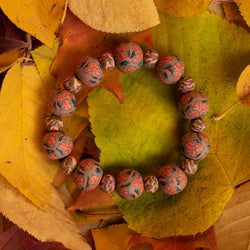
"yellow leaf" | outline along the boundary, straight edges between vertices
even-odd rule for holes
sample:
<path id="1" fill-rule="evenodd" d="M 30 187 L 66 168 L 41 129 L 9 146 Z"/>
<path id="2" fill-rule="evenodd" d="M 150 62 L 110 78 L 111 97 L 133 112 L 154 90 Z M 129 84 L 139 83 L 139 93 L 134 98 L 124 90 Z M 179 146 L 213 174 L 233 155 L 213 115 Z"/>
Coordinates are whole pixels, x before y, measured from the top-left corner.
<path id="1" fill-rule="evenodd" d="M 243 71 L 240 76 L 237 85 L 237 95 L 240 101 L 249 107 L 250 105 L 250 65 L 248 65 Z"/>
<path id="2" fill-rule="evenodd" d="M 242 15 L 249 27 L 250 27 L 250 1 L 246 0 L 235 0 L 235 1 L 239 8 Z"/>
<path id="3" fill-rule="evenodd" d="M 217 241 L 218 249 L 226 249 L 230 250 L 237 249 L 237 250 L 244 249 L 249 249 L 250 243 L 249 245 L 250 233 L 250 218 L 249 214 L 250 202 L 250 182 L 247 183 L 237 188 L 229 201 L 225 207 L 224 210 L 219 218 L 216 222 L 214 226 Z"/>
<path id="4" fill-rule="evenodd" d="M 69 7 L 72 12 L 80 19 L 85 23 L 95 29 L 101 31 L 112 33 L 120 33 L 140 31 L 145 30 L 158 24 L 159 24 L 159 18 L 158 13 L 153 0 L 143 0 L 139 1 L 129 0 L 124 1 L 120 0 L 119 1 L 115 0 L 82 0 L 84 1 L 76 0 L 69 0 Z"/>
<path id="5" fill-rule="evenodd" d="M 41 139 L 45 132 L 44 117 L 45 119 L 47 91 L 40 78 L 34 65 L 28 66 L 23 66 L 19 63 L 13 66 L 8 72 L 3 82 L 0 97 L 0 137 L 2 146 L 0 152 L 0 173 L 15 187 L 23 194 L 40 208 L 45 209 L 48 207 L 50 199 L 50 185 L 56 172 L 58 163 L 50 160 L 41 153 L 40 147 Z"/>
<path id="6" fill-rule="evenodd" d="M 113 225 L 106 228 L 92 230 L 92 233 L 95 243 L 96 250 L 105 250 L 109 249 L 116 250 L 126 250 L 129 241 L 134 232 L 133 231 L 129 229 L 127 224 L 121 224 L 117 225 Z"/>
<path id="7" fill-rule="evenodd" d="M 65 0 L 52 0 L 48 1 L 38 0 L 35 1 L 31 0 L 24 0 L 20 1 L 12 0 L 0 0 L 0 6 L 3 11 L 7 16 L 16 26 L 35 37 L 50 47 L 52 47 L 53 43 L 55 39 L 55 33 L 59 27 L 60 24 L 65 15 L 65 10 L 67 5 Z"/>
<path id="8" fill-rule="evenodd" d="M 180 0 L 155 0 L 156 7 L 161 11 L 173 16 L 180 17 L 186 17 L 195 16 L 200 14 L 206 10 L 209 6 L 211 2 L 211 0 L 184 0 L 186 1 Z"/>
<path id="9" fill-rule="evenodd" d="M 47 211 L 42 211 L 33 204 L 22 195 L 1 176 L 0 177 L 0 211 L 13 222 L 39 240 L 44 241 L 57 241 L 63 243 L 65 247 L 75 250 L 91 250 L 90 246 L 85 242 L 81 236 L 78 228 L 68 212 L 65 210 L 64 205 L 59 195 L 53 187 L 51 191 L 51 202 Z"/>
<path id="10" fill-rule="evenodd" d="M 57 53 L 58 49 L 61 44 L 61 40 L 57 39 L 54 43 L 52 48 L 47 47 L 49 46 L 44 45 L 32 51 L 31 52 L 32 57 L 33 57 L 40 76 L 44 84 L 49 88 L 54 87 L 55 79 L 55 78 L 50 72 L 50 67 Z"/>

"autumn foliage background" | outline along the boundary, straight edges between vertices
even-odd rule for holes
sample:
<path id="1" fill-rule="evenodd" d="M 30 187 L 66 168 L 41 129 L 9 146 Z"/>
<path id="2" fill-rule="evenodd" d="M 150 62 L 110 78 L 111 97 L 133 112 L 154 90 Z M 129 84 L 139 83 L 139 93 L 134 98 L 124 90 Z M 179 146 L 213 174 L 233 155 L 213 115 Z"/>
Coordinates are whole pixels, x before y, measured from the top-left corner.
<path id="1" fill-rule="evenodd" d="M 194 249 L 202 247 L 212 249 L 247 249 L 250 240 L 249 197 L 250 190 L 249 135 L 250 49 L 250 2 L 241 0 L 223 2 L 207 0 L 192 1 L 172 0 L 111 1 L 69 0 L 34 1 L 30 0 L 0 0 L 0 70 L 1 76 L 0 111 L 0 213 L 0 249 L 22 249 L 50 247 L 56 249 Z M 111 51 L 122 42 L 138 42 L 143 49 L 154 48 L 162 55 L 170 53 L 180 56 L 185 62 L 185 74 L 195 79 L 197 88 L 208 96 L 210 108 L 206 117 L 207 129 L 205 133 L 211 141 L 211 150 L 206 160 L 200 162 L 197 174 L 188 178 L 188 184 L 184 191 L 174 196 L 166 196 L 160 191 L 155 194 L 145 193 L 136 201 L 125 201 L 116 194 L 105 194 L 98 188 L 89 192 L 77 190 L 70 177 L 65 176 L 60 169 L 60 162 L 48 160 L 41 152 L 40 142 L 45 130 L 44 119 L 48 114 L 46 106 L 48 96 L 53 89 L 61 86 L 64 79 L 74 73 L 76 63 L 84 56 L 99 56 L 106 51 Z M 85 152 L 98 160 L 106 171 L 115 175 L 128 166 L 138 170 L 144 175 L 155 173 L 165 164 L 179 164 L 182 159 L 178 150 L 179 138 L 188 129 L 176 109 L 176 88 L 159 83 L 152 70 L 143 67 L 129 76 L 116 70 L 106 72 L 100 85 L 92 89 L 85 87 L 76 96 L 78 105 L 75 113 L 64 121 L 64 130 L 68 132 L 74 141 L 73 155 L 79 160 Z"/>

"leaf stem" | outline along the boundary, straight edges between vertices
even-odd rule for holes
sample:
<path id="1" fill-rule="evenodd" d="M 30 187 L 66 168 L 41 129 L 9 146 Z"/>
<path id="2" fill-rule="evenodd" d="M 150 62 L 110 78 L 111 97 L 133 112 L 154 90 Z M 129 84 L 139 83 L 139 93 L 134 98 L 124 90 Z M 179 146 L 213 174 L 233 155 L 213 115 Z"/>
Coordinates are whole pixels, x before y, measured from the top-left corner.
<path id="1" fill-rule="evenodd" d="M 234 104 L 230 107 L 224 112 L 222 114 L 218 116 L 213 116 L 211 119 L 211 120 L 218 121 L 220 120 L 228 113 L 233 109 L 240 103 L 242 102 L 240 100 Z"/>
<path id="2" fill-rule="evenodd" d="M 25 35 L 26 40 L 28 44 L 28 47 L 26 49 L 26 53 L 25 57 L 28 58 L 30 58 L 31 54 L 30 51 L 31 53 L 32 48 L 32 44 L 31 35 L 27 33 Z M 26 61 L 27 60 L 23 61 L 26 62 Z"/>

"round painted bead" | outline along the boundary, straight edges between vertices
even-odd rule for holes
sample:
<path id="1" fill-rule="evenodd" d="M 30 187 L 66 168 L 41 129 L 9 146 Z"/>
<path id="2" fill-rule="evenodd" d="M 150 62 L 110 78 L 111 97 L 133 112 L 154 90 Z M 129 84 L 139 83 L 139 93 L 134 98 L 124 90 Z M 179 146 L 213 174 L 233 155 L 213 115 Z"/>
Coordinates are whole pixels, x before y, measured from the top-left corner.
<path id="1" fill-rule="evenodd" d="M 146 192 L 149 192 L 154 193 L 158 190 L 159 186 L 157 177 L 152 175 L 150 176 L 146 176 L 144 179 L 144 187 Z"/>
<path id="2" fill-rule="evenodd" d="M 100 62 L 103 68 L 103 69 L 108 71 L 113 70 L 115 66 L 115 62 L 112 54 L 107 52 L 103 54 L 99 59 Z"/>
<path id="3" fill-rule="evenodd" d="M 129 169 L 125 169 L 118 174 L 117 179 L 116 190 L 119 195 L 123 198 L 127 200 L 133 200 L 137 198 L 143 193 L 143 188 L 144 190 L 142 175 L 141 177 L 140 173 L 135 170 Z"/>
<path id="4" fill-rule="evenodd" d="M 81 80 L 82 84 L 86 85 L 88 87 L 93 87 L 99 84 L 103 77 L 103 70 L 101 65 L 98 60 L 92 57 L 86 56 L 88 57 L 84 57 L 80 63 L 76 65 L 76 76 Z"/>
<path id="5" fill-rule="evenodd" d="M 46 129 L 50 131 L 60 131 L 63 127 L 63 121 L 60 117 L 54 116 L 48 116 L 50 117 L 46 117 L 45 120 Z"/>
<path id="6" fill-rule="evenodd" d="M 205 159 L 208 154 L 210 147 L 210 143 L 208 138 L 204 135 L 200 133 L 188 132 L 190 133 L 186 133 L 181 139 L 180 144 L 180 152 L 186 157 L 195 161 L 199 161 Z"/>
<path id="7" fill-rule="evenodd" d="M 155 50 L 149 50 L 145 52 L 144 59 L 144 66 L 148 68 L 151 68 L 155 67 L 156 63 L 157 64 L 159 57 L 159 55 L 157 51 Z"/>
<path id="8" fill-rule="evenodd" d="M 60 117 L 67 117 L 71 115 L 75 111 L 76 107 L 76 100 L 74 95 L 68 91 L 66 90 L 61 89 L 57 89 L 53 94 L 48 104 L 48 109 L 52 114 L 57 116 Z"/>
<path id="9" fill-rule="evenodd" d="M 92 159 L 85 159 L 81 161 L 80 161 L 74 174 L 73 175 L 74 184 L 83 190 L 92 190 L 96 188 L 101 180 L 103 175 L 103 171 L 99 163 L 96 161 Z"/>
<path id="10" fill-rule="evenodd" d="M 50 159 L 56 160 L 57 159 L 61 159 L 69 155 L 71 152 L 73 148 L 73 142 L 71 138 L 67 133 L 60 131 L 53 131 L 55 132 L 50 132 L 44 135 L 42 139 L 42 148 L 46 156 Z"/>
<path id="11" fill-rule="evenodd" d="M 118 46 L 115 50 L 114 53 L 114 57 L 117 68 L 121 71 L 125 73 L 131 73 L 137 70 L 142 66 L 143 62 L 143 54 L 142 50 L 136 43 L 130 42 L 128 43 L 123 43 Z"/>
<path id="12" fill-rule="evenodd" d="M 207 114 L 209 107 L 209 103 L 208 99 L 205 94 L 196 91 L 192 91 L 182 95 L 180 99 L 178 104 L 178 108 L 181 113 L 185 119 L 193 119 L 201 117 Z"/>
<path id="13" fill-rule="evenodd" d="M 197 170 L 198 165 L 197 164 L 194 160 L 190 159 L 184 159 L 181 163 L 180 168 L 188 175 L 193 175 Z"/>
<path id="14" fill-rule="evenodd" d="M 72 156 L 69 156 L 67 157 L 63 160 L 61 164 L 62 172 L 66 175 L 68 175 L 72 173 L 76 167 L 77 166 L 77 162 L 76 158 Z"/>
<path id="15" fill-rule="evenodd" d="M 182 191 L 185 187 L 187 183 L 187 177 L 183 171 L 178 167 L 173 165 L 168 165 L 163 167 L 159 170 L 158 175 L 159 184 L 160 188 L 165 194 L 174 195 Z"/>
<path id="16" fill-rule="evenodd" d="M 199 132 L 203 132 L 206 128 L 206 124 L 205 120 L 204 120 L 201 118 L 197 118 L 192 120 L 191 120 L 189 124 L 189 127 L 191 131 L 199 133 Z"/>
<path id="17" fill-rule="evenodd" d="M 178 92 L 179 91 L 181 93 L 186 93 L 195 89 L 195 82 L 191 77 L 185 76 L 185 77 L 179 80 Z"/>
<path id="18" fill-rule="evenodd" d="M 113 176 L 108 174 L 105 174 L 102 179 L 100 183 L 100 187 L 104 192 L 109 193 L 113 191 L 114 191 L 115 187 L 115 180 Z"/>
<path id="19" fill-rule="evenodd" d="M 81 81 L 74 76 L 70 76 L 64 80 L 63 85 L 66 90 L 72 93 L 77 93 L 81 90 L 82 86 L 82 85 Z"/>
<path id="20" fill-rule="evenodd" d="M 162 82 L 168 84 L 173 84 L 180 80 L 184 72 L 184 64 L 182 60 L 178 57 L 174 55 L 164 55 L 159 61 L 156 66 L 155 71 L 156 69 L 156 77 Z"/>

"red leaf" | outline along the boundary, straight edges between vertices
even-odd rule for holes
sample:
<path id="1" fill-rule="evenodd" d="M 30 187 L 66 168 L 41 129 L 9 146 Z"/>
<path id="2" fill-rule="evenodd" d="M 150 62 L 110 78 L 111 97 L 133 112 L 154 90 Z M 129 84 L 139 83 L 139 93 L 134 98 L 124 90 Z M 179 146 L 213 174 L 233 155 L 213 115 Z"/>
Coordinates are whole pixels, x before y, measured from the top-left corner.
<path id="1" fill-rule="evenodd" d="M 109 193 L 106 193 L 101 190 L 99 186 L 95 189 L 90 191 L 82 191 L 75 204 L 69 208 L 67 209 L 70 211 L 74 211 L 81 208 L 84 209 L 88 209 L 94 206 L 95 205 L 102 203 L 105 203 L 109 205 L 116 205 L 116 203 L 113 197 L 113 194 Z"/>
<path id="2" fill-rule="evenodd" d="M 0 249 L 3 250 L 12 250 L 16 249 L 21 250 L 45 250 L 43 249 L 50 250 L 68 250 L 68 248 L 65 248 L 62 243 L 52 241 L 50 242 L 39 242 L 32 239 L 31 239 L 29 235 L 17 226 L 14 226 L 8 230 L 0 235 Z"/>
<path id="3" fill-rule="evenodd" d="M 156 250 L 168 249 L 175 250 L 193 250 L 201 248 L 208 248 L 211 250 L 217 250 L 216 237 L 215 238 L 214 228 L 212 227 L 208 229 L 208 230 L 201 234 L 196 235 L 195 237 L 193 236 L 187 236 L 169 237 L 165 238 L 157 239 L 146 237 L 136 233 L 132 236 L 128 244 L 128 249 L 129 249 L 137 244 L 142 243 L 147 243 L 151 245 L 152 245 L 153 249 Z"/>
<path id="4" fill-rule="evenodd" d="M 13 49 L 20 48 L 26 48 L 30 45 L 28 43 L 20 40 L 11 39 L 7 38 L 1 38 L 0 36 L 0 54 L 2 54 L 9 51 Z"/>

